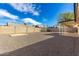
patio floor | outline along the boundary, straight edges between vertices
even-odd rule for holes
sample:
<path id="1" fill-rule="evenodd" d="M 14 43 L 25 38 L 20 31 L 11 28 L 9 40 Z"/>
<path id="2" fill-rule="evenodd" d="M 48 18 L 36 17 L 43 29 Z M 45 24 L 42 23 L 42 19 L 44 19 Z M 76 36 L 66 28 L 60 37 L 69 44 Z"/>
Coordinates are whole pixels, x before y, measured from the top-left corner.
<path id="1" fill-rule="evenodd" d="M 1 54 L 0 55 L 5 56 L 77 56 L 78 55 L 79 57 L 79 38 L 77 35 L 77 38 L 75 34 L 75 37 L 73 33 L 71 36 L 66 36 L 71 34 L 63 35 L 60 34 L 60 36 L 58 33 L 46 32 L 47 33 L 43 32 L 44 33 L 40 32 L 42 33 L 33 33 L 26 36 L 14 37 L 5 36 L 4 38 L 4 36 L 0 36 L 0 48 L 1 46 L 0 51 Z M 11 50 L 13 51 L 10 51 Z"/>

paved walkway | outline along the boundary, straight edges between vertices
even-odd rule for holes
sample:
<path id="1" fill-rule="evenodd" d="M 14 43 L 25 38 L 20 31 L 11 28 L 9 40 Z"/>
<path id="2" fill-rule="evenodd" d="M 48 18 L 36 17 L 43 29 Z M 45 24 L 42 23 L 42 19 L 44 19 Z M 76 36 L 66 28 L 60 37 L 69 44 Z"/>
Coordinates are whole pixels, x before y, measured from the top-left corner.
<path id="1" fill-rule="evenodd" d="M 25 46 L 24 46 L 19 49 L 13 50 L 15 51 L 7 52 L 0 55 L 18 56 L 76 56 L 74 55 L 78 56 L 77 55 L 79 56 L 79 37 L 72 36 L 68 36 L 60 35 L 57 33 L 53 33 L 47 32 L 49 33 L 34 33 L 29 35 L 31 36 L 25 36 L 8 39 L 12 41 L 11 42 L 13 41 L 11 40 L 16 40 L 14 41 L 13 42 L 17 41 L 16 42 L 14 45 L 17 47 L 17 46 L 25 44 Z M 7 45 L 4 45 L 1 47 L 6 46 L 4 47 L 11 46 L 13 45 L 8 45 L 8 42 Z M 2 38 L 6 43 L 7 41 L 8 40 L 4 38 L 6 37 Z M 26 38 L 30 38 L 31 40 L 30 42 L 29 39 Z M 38 42 L 33 43 L 31 42 L 33 42 L 36 41 Z M 2 35 L 0 38 L 0 42 L 1 40 Z M 19 43 L 19 45 L 15 44 L 18 43 Z M 24 42 L 26 43 L 21 43 Z M 32 44 L 28 44 L 31 43 L 32 43 Z M 40 40 L 42 41 L 39 41 Z"/>

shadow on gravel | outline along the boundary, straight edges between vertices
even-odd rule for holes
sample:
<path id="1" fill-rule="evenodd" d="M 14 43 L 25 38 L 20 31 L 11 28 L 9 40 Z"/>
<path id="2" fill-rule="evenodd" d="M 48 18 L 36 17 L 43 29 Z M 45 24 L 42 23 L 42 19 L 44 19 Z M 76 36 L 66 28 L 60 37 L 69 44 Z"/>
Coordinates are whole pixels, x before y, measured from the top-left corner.
<path id="1" fill-rule="evenodd" d="M 79 51 L 79 47 L 78 49 L 79 43 L 79 38 L 77 37 L 69 37 L 60 35 L 57 33 L 54 33 L 50 34 L 44 34 L 47 35 L 55 36 L 53 37 L 48 39 L 37 43 L 33 44 L 32 45 L 21 48 L 14 51 L 2 54 L 0 55 L 3 56 L 73 56 L 78 55 Z"/>

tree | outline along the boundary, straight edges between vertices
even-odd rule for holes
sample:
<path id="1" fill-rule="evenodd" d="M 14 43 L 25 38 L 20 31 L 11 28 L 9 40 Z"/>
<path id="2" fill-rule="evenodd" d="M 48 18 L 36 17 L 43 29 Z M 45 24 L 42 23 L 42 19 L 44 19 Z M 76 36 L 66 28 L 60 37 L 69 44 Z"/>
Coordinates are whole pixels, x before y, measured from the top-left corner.
<path id="1" fill-rule="evenodd" d="M 59 19 L 58 22 L 63 22 L 70 21 L 74 20 L 74 13 L 70 12 L 66 12 L 68 13 L 63 13 L 59 15 Z"/>

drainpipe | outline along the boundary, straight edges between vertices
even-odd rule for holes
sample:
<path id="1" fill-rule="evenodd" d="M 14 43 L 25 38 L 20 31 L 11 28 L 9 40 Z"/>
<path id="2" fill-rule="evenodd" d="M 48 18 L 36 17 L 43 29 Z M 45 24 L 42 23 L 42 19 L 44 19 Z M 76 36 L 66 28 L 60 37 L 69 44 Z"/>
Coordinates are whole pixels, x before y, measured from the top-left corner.
<path id="1" fill-rule="evenodd" d="M 59 30 L 59 35 L 61 32 L 61 25 L 59 24 L 58 26 Z"/>

